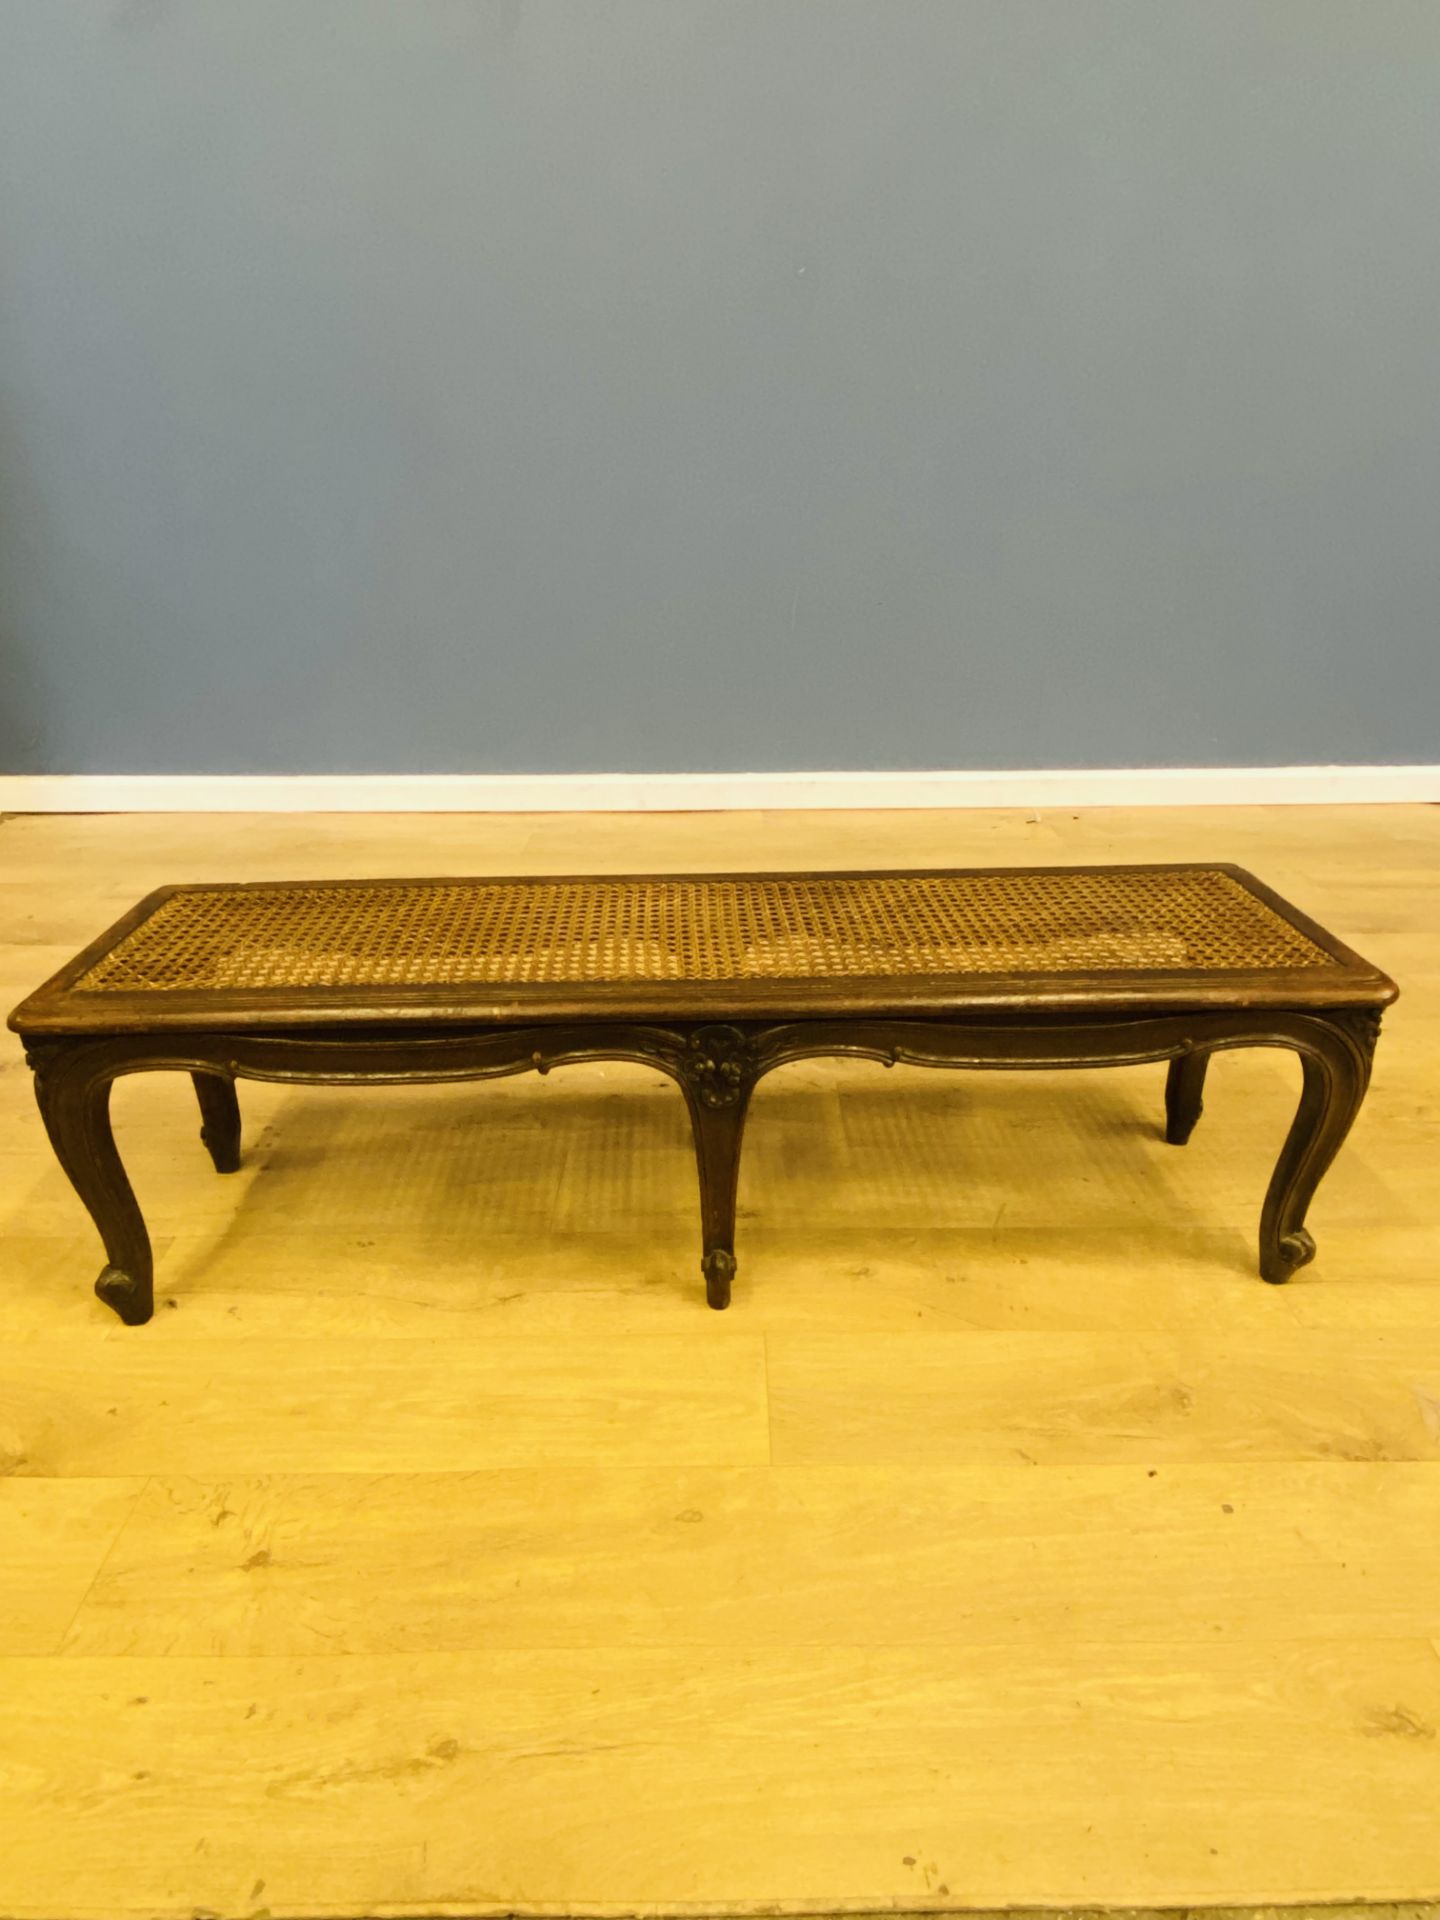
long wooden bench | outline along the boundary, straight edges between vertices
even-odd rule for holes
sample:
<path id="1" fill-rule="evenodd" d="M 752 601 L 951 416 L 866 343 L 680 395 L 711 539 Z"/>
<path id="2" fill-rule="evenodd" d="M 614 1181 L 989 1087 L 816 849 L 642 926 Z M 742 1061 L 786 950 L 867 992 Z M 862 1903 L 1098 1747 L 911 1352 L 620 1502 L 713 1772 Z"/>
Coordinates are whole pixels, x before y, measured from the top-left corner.
<path id="1" fill-rule="evenodd" d="M 1361 1105 L 1390 980 L 1242 869 L 1221 864 L 837 873 L 475 878 L 166 887 L 148 896 L 22 1004 L 9 1019 L 24 1041 L 49 1139 L 104 1240 L 107 1262 L 95 1290 L 130 1325 L 153 1314 L 151 1244 L 111 1132 L 108 1096 L 117 1076 L 155 1068 L 190 1071 L 200 1100 L 203 1139 L 222 1173 L 240 1161 L 237 1078 L 334 1084 L 466 1081 L 589 1060 L 643 1061 L 674 1077 L 688 1102 L 698 1163 L 707 1301 L 726 1307 L 734 1271 L 735 1196 L 746 1104 L 763 1074 L 805 1056 L 846 1055 L 929 1066 L 1023 1068 L 1167 1062 L 1166 1139 L 1182 1145 L 1198 1118 L 1209 1055 L 1233 1047 L 1287 1047 L 1303 1064 L 1303 1093 L 1262 1207 L 1258 1264 L 1264 1280 L 1282 1282 L 1314 1255 L 1306 1208 Z"/>

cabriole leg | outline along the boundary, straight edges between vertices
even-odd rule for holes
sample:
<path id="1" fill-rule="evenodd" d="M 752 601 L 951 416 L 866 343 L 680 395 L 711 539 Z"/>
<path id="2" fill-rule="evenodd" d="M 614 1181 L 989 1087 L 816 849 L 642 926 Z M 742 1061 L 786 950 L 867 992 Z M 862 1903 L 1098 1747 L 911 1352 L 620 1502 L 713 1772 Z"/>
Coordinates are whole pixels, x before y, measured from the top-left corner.
<path id="1" fill-rule="evenodd" d="M 1208 1050 L 1197 1049 L 1170 1060 L 1165 1092 L 1166 1136 L 1167 1143 L 1182 1145 L 1187 1143 L 1203 1110 L 1203 1091 L 1209 1059 Z"/>
<path id="2" fill-rule="evenodd" d="M 1260 1273 L 1267 1282 L 1279 1285 L 1315 1257 L 1315 1243 L 1304 1224 L 1308 1207 L 1321 1178 L 1332 1162 L 1358 1113 L 1368 1082 L 1378 1021 L 1359 1018 L 1343 1025 L 1328 1021 L 1319 1030 L 1322 1042 L 1315 1051 L 1302 1051 L 1303 1086 L 1296 1116 L 1283 1147 L 1263 1207 L 1260 1235 Z"/>
<path id="3" fill-rule="evenodd" d="M 703 1243 L 702 1265 L 708 1306 L 719 1311 L 728 1307 L 736 1264 L 734 1252 L 735 1213 L 742 1136 L 754 1075 L 750 1042 L 734 1028 L 703 1028 L 691 1036 L 681 1075 L 691 1119 L 699 1174 Z"/>
<path id="4" fill-rule="evenodd" d="M 209 1152 L 217 1172 L 224 1174 L 236 1171 L 240 1163 L 241 1117 L 233 1079 L 229 1074 L 194 1071 L 192 1077 L 202 1116 L 201 1139 Z"/>
<path id="5" fill-rule="evenodd" d="M 699 1176 L 703 1242 L 702 1271 L 705 1279 L 707 1304 L 713 1309 L 725 1309 L 730 1303 L 731 1284 L 736 1268 L 734 1249 L 735 1216 L 741 1143 L 749 1089 L 744 1090 L 733 1103 L 721 1108 L 706 1108 L 692 1099 L 690 1105 Z"/>
<path id="6" fill-rule="evenodd" d="M 46 1130 L 62 1166 L 97 1227 L 105 1247 L 107 1263 L 95 1284 L 96 1293 L 128 1326 L 146 1323 L 153 1314 L 153 1265 L 148 1233 L 114 1142 L 109 1110 L 112 1079 L 91 1048 L 69 1054 L 63 1048 L 37 1065 L 35 1091 Z"/>

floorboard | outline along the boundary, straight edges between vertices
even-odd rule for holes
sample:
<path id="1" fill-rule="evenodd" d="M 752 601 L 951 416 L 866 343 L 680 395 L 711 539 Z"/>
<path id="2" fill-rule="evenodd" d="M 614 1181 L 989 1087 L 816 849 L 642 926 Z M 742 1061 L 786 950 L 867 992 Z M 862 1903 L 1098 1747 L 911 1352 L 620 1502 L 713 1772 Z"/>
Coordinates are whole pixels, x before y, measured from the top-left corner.
<path id="1" fill-rule="evenodd" d="M 1246 863 L 1400 980 L 1364 1113 L 1312 1209 L 1319 1257 L 1283 1289 L 1262 1286 L 1252 1266 L 1260 1200 L 1299 1088 L 1293 1063 L 1267 1052 L 1217 1061 L 1201 1126 L 1183 1151 L 1161 1138 L 1163 1068 L 974 1076 L 807 1061 L 761 1088 L 747 1134 L 733 1311 L 703 1306 L 687 1123 L 674 1087 L 640 1068 L 601 1065 L 471 1087 L 339 1091 L 243 1084 L 244 1167 L 215 1177 L 184 1076 L 136 1078 L 116 1092 L 117 1129 L 156 1240 L 159 1311 L 149 1328 L 125 1330 L 90 1295 L 100 1248 L 43 1139 L 19 1046 L 0 1047 L 0 1264 L 7 1283 L 0 1430 L 0 1910 L 9 1920 L 356 1920 L 365 1916 L 1249 1908 L 1391 1901 L 1384 1920 L 1437 1920 L 1440 1870 L 1440 1266 L 1434 1088 L 1440 1075 L 1440 809 L 1404 806 L 869 815 L 32 817 L 0 821 L 0 993 L 10 1005 L 144 891 L 169 881 L 424 873 L 1223 859 Z"/>

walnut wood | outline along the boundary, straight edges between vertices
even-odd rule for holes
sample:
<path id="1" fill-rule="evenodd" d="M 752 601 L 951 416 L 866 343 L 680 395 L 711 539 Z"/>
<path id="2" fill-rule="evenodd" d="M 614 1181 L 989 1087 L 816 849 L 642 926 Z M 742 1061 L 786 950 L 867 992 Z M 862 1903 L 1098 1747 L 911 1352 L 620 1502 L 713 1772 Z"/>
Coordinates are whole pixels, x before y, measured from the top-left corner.
<path id="1" fill-rule="evenodd" d="M 1299 1047 L 1304 1077 L 1300 1104 L 1267 1192 L 1260 1229 L 1260 1272 L 1265 1281 L 1280 1284 L 1315 1257 L 1315 1242 L 1303 1224 L 1311 1197 L 1353 1124 L 1368 1084 L 1379 1027 L 1379 1013 L 1365 1011 L 1315 1022 L 1307 1044 Z"/>
<path id="2" fill-rule="evenodd" d="M 241 1117 L 233 1079 L 230 1075 L 196 1072 L 192 1076 L 202 1115 L 201 1139 L 207 1148 L 217 1172 L 230 1173 L 239 1169 L 241 1148 Z"/>
<path id="3" fill-rule="evenodd" d="M 727 1019 L 706 1018 L 713 983 L 687 1017 L 628 1018 L 624 981 L 565 988 L 574 1018 L 516 1017 L 524 998 L 475 1018 L 472 989 L 437 991 L 419 1020 L 413 994 L 362 1017 L 340 989 L 312 989 L 308 1017 L 280 1026 L 242 994 L 185 995 L 151 991 L 145 1020 L 132 1019 L 130 994 L 75 994 L 71 983 L 174 890 L 141 904 L 11 1016 L 35 1069 L 38 1103 L 57 1156 L 100 1232 L 107 1259 L 95 1290 L 129 1325 L 144 1322 L 154 1309 L 149 1239 L 110 1129 L 109 1094 L 115 1078 L 147 1069 L 190 1072 L 202 1113 L 202 1137 L 219 1172 L 237 1167 L 241 1140 L 236 1078 L 327 1084 L 395 1084 L 491 1078 L 583 1060 L 626 1060 L 655 1066 L 679 1083 L 690 1113 L 700 1188 L 703 1274 L 710 1306 L 726 1307 L 735 1270 L 735 1204 L 742 1138 L 750 1096 L 763 1075 L 788 1062 L 818 1056 L 849 1056 L 920 1066 L 1025 1069 L 1167 1061 L 1166 1138 L 1183 1144 L 1198 1118 L 1209 1055 L 1233 1047 L 1276 1046 L 1299 1054 L 1304 1078 L 1299 1106 L 1270 1183 L 1260 1222 L 1259 1269 L 1266 1281 L 1282 1282 L 1315 1254 L 1304 1220 L 1314 1192 L 1355 1118 L 1367 1086 L 1382 1007 L 1396 996 L 1394 984 L 1246 875 L 1246 884 L 1332 956 L 1334 966 L 1294 968 L 1283 976 L 1287 1005 L 1273 975 L 1256 1005 L 1255 975 L 1237 971 L 1156 977 L 1118 968 L 1098 987 L 1091 976 L 1067 975 L 977 992 L 972 975 L 949 976 L 946 1016 L 920 1016 L 892 981 L 846 981 L 842 998 L 814 991 L 835 981 L 784 982 L 790 1001 L 814 1000 L 802 1018 L 774 1018 L 773 982 L 725 982 Z M 532 1003 L 553 1007 L 548 991 Z"/>
<path id="4" fill-rule="evenodd" d="M 728 1306 L 736 1263 L 734 1253 L 735 1212 L 742 1136 L 750 1096 L 760 1072 L 756 1043 L 738 1028 L 717 1025 L 690 1033 L 682 1059 L 681 1081 L 691 1120 L 700 1184 L 703 1247 L 702 1268 L 708 1305 L 717 1310 Z"/>
<path id="5" fill-rule="evenodd" d="M 1187 1143 L 1203 1111 L 1203 1089 L 1209 1056 L 1207 1051 L 1197 1050 L 1177 1057 L 1170 1062 L 1165 1091 L 1166 1121 L 1166 1139 L 1169 1144 L 1182 1145 Z"/>
<path id="6" fill-rule="evenodd" d="M 114 1141 L 109 1112 L 113 1072 L 108 1070 L 107 1046 L 102 1042 L 83 1047 L 55 1047 L 39 1057 L 32 1055 L 37 1100 L 46 1129 L 61 1164 L 94 1221 L 105 1248 L 107 1262 L 95 1284 L 95 1293 L 129 1325 L 144 1324 L 153 1314 L 153 1262 L 148 1232 Z"/>

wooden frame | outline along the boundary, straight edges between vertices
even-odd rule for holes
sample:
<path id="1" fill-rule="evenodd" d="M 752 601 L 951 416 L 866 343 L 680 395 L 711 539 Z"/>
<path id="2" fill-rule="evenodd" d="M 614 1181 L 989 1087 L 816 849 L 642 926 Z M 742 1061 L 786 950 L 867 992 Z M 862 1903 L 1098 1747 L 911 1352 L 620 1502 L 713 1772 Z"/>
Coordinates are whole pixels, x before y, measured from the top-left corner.
<path id="1" fill-rule="evenodd" d="M 391 990 L 387 999 L 337 988 L 258 993 L 81 993 L 74 983 L 175 889 L 149 896 L 14 1012 L 10 1023 L 24 1038 L 45 1125 L 60 1162 L 92 1216 L 107 1252 L 96 1293 L 132 1326 L 153 1314 L 152 1258 L 147 1231 L 113 1138 L 109 1091 L 118 1076 L 149 1070 L 189 1071 L 200 1099 L 203 1139 L 219 1172 L 239 1165 L 238 1078 L 330 1085 L 478 1080 L 588 1060 L 629 1060 L 657 1068 L 677 1081 L 689 1109 L 699 1174 L 703 1272 L 709 1306 L 726 1307 L 735 1270 L 735 1196 L 749 1096 L 765 1073 L 799 1059 L 836 1055 L 936 1067 L 1024 1069 L 1167 1062 L 1166 1139 L 1183 1145 L 1199 1116 L 1206 1068 L 1213 1052 L 1248 1046 L 1284 1047 L 1300 1056 L 1304 1078 L 1299 1106 L 1270 1183 L 1260 1222 L 1259 1269 L 1264 1280 L 1281 1283 L 1315 1254 L 1304 1220 L 1314 1191 L 1352 1125 L 1367 1087 L 1382 1007 L 1397 996 L 1394 983 L 1240 869 L 1224 868 L 1331 957 L 1334 966 L 1266 973 L 1126 971 L 1003 978 L 983 975 L 854 980 L 625 983 L 518 989 Z"/>

